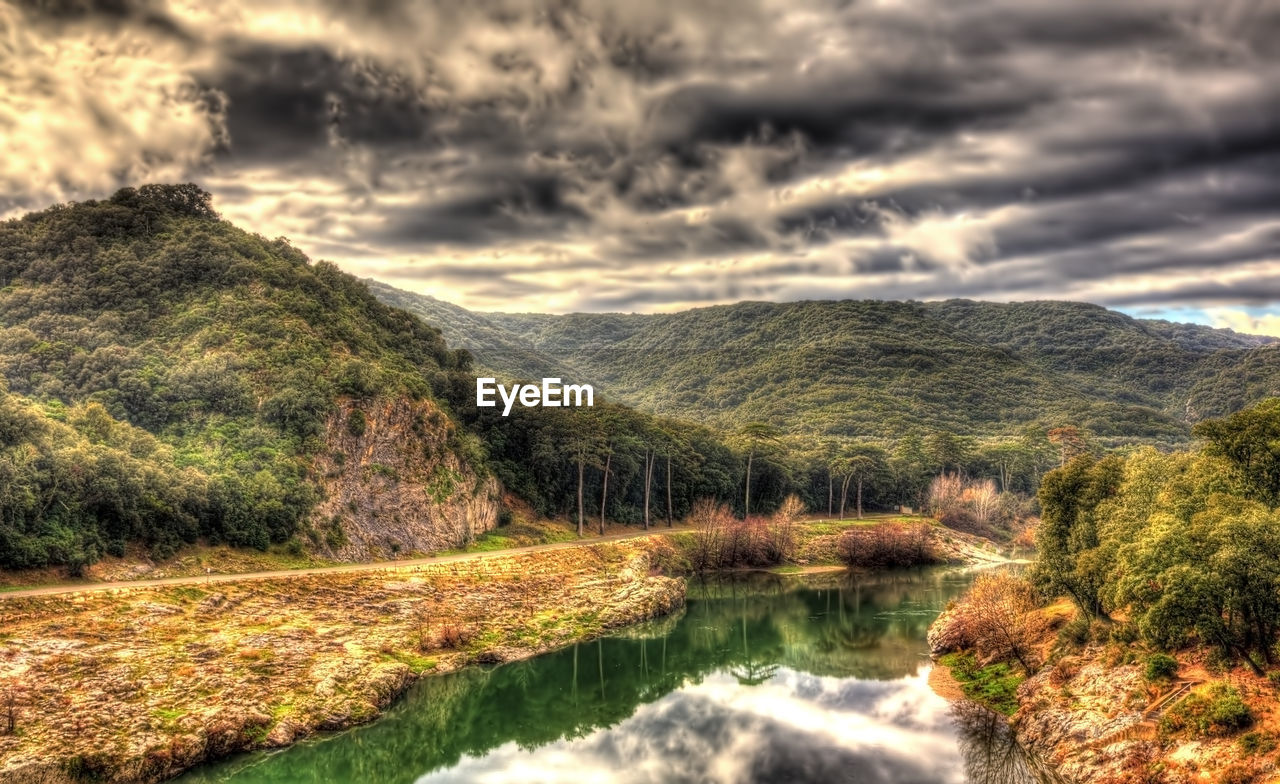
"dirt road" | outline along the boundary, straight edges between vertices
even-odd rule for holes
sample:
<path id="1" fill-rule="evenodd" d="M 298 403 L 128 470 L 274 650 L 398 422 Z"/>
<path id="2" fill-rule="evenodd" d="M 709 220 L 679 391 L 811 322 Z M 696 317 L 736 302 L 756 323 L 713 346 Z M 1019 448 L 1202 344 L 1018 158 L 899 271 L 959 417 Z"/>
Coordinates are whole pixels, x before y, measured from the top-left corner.
<path id="1" fill-rule="evenodd" d="M 0 602 L 13 598 L 180 585 L 201 585 L 337 573 L 402 570 L 424 565 L 471 561 L 523 553 L 589 546 L 601 543 L 692 530 L 686 527 L 666 528 L 655 527 L 647 531 L 643 530 L 569 541 L 512 548 L 401 560 L 243 573 L 225 573 L 178 577 L 46 586 L 0 592 Z"/>

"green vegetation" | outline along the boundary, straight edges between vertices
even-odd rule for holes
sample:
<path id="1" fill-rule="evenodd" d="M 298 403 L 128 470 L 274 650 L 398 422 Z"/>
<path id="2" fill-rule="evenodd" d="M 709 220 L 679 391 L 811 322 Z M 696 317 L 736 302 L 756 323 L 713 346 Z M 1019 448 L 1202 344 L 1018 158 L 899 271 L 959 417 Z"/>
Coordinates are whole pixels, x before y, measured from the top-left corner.
<path id="1" fill-rule="evenodd" d="M 338 398 L 430 397 L 451 371 L 467 367 L 468 355 L 449 351 L 438 333 L 412 316 L 379 303 L 354 279 L 325 262 L 311 263 L 287 242 L 248 234 L 217 218 L 205 193 L 194 186 L 150 186 L 121 190 L 108 200 L 56 206 L 0 225 L 0 373 L 8 384 L 0 425 L 0 567 L 83 566 L 105 553 L 123 554 L 126 541 L 143 541 L 159 558 L 198 538 L 261 549 L 305 531 L 318 494 L 310 467 Z"/>
<path id="2" fill-rule="evenodd" d="M 1147 659 L 1144 672 L 1147 681 L 1163 681 L 1170 680 L 1176 676 L 1179 666 L 1176 658 L 1164 653 L 1155 653 Z"/>
<path id="3" fill-rule="evenodd" d="M 1271 469 L 1280 423 L 1280 406 L 1272 401 L 1196 428 L 1208 440 L 1201 449 L 1163 454 L 1148 448 L 1099 460 L 1085 454 L 1046 476 L 1040 495 L 1043 519 L 1037 538 L 1040 554 L 1033 576 L 1046 593 L 1069 595 L 1086 617 L 1104 617 L 1123 609 L 1141 638 L 1159 650 L 1172 650 L 1192 642 L 1208 645 L 1264 674 L 1262 664 L 1273 664 L 1280 627 L 1280 513 L 1268 503 L 1277 489 Z"/>
<path id="4" fill-rule="evenodd" d="M 979 667 L 973 652 L 958 652 L 945 655 L 939 659 L 940 664 L 949 668 L 952 675 L 960 685 L 966 697 L 1006 716 L 1011 716 L 1018 709 L 1017 688 L 1025 678 L 1007 663 L 1001 662 Z"/>
<path id="5" fill-rule="evenodd" d="M 1251 726 L 1254 720 L 1252 712 L 1236 687 L 1217 681 L 1201 691 L 1192 694 L 1169 710 L 1161 720 L 1160 729 L 1163 733 L 1171 734 L 1185 732 L 1200 736 L 1220 736 L 1233 734 Z"/>
<path id="6" fill-rule="evenodd" d="M 123 189 L 109 199 L 59 206 L 0 224 L 0 375 L 7 383 L 0 405 L 0 568 L 85 565 L 141 541 L 159 559 L 196 540 L 304 555 L 306 546 L 340 548 L 348 541 L 341 514 L 319 514 L 318 457 L 341 468 L 348 455 L 331 449 L 332 438 L 366 438 L 386 400 L 433 401 L 444 444 L 423 444 L 458 458 L 422 482 L 428 498 L 442 504 L 476 475 L 492 474 L 540 515 L 570 517 L 582 532 L 613 522 L 649 527 L 685 518 L 703 498 L 741 518 L 774 515 L 789 496 L 833 519 L 901 505 L 929 511 L 957 530 L 1012 538 L 1035 509 L 1029 501 L 1046 470 L 1065 463 L 1056 493 L 1080 509 L 1057 517 L 1055 584 L 1105 614 L 1099 564 L 1082 556 L 1096 551 L 1114 558 L 1092 518 L 1094 501 L 1112 492 L 1120 461 L 1090 457 L 1123 440 L 1185 440 L 1185 413 L 1224 412 L 1257 392 L 1274 348 L 1231 332 L 1136 321 L 1089 305 L 861 302 L 749 303 L 664 316 L 484 316 L 376 284 L 376 295 L 440 322 L 500 374 L 555 375 L 596 384 L 610 396 L 591 409 L 517 409 L 508 417 L 475 406 L 472 353 L 448 348 L 440 331 L 374 298 L 366 286 L 325 261 L 312 263 L 284 240 L 251 235 L 217 218 L 204 191 L 187 184 Z M 1200 431 L 1220 450 L 1204 457 L 1232 467 L 1223 480 L 1247 503 L 1267 503 L 1278 492 L 1274 459 L 1213 434 L 1211 422 Z M 408 482 L 398 465 L 368 463 L 364 478 Z"/>
<path id="7" fill-rule="evenodd" d="M 959 300 L 931 303 L 868 301 L 772 303 L 747 302 L 670 314 L 475 314 L 428 297 L 379 286 L 374 294 L 441 326 L 451 343 L 473 351 L 481 365 L 507 376 L 569 375 L 597 385 L 619 401 L 664 415 L 690 418 L 731 430 L 753 421 L 766 421 L 787 432 L 890 441 L 937 431 L 973 436 L 1010 438 L 1031 423 L 1045 430 L 1070 422 L 1112 444 L 1127 441 L 1185 442 L 1190 420 L 1227 414 L 1268 395 L 1280 366 L 1280 353 L 1260 338 L 1205 327 L 1136 319 L 1092 305 L 1066 302 L 986 303 Z"/>

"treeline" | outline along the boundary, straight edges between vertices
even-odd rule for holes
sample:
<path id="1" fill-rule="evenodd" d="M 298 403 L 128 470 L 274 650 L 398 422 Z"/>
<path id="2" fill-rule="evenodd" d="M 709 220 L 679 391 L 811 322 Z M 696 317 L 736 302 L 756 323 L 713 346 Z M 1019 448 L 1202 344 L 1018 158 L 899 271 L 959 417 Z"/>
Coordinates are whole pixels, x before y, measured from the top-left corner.
<path id="1" fill-rule="evenodd" d="M 584 529 L 599 528 L 605 520 L 638 525 L 684 520 L 703 498 L 725 505 L 738 517 L 773 514 L 790 495 L 800 498 L 806 512 L 849 518 L 870 510 L 895 510 L 901 507 L 937 514 L 956 528 L 994 537 L 1011 535 L 1013 522 L 1033 512 L 1030 504 L 1044 472 L 1077 454 L 1097 448 L 1088 434 L 1070 426 L 1047 430 L 1030 425 L 1014 438 L 981 440 L 940 431 L 885 442 L 810 438 L 786 434 L 767 423 L 752 422 L 728 433 L 674 418 L 659 417 L 599 400 L 594 408 L 515 408 L 507 418 L 494 409 L 474 406 L 474 375 L 455 373 L 445 397 L 457 419 L 480 436 L 490 465 L 507 488 L 529 502 L 539 514 L 578 519 L 581 506 Z"/>
<path id="2" fill-rule="evenodd" d="M 1201 448 L 1165 454 L 1146 448 L 1125 456 L 1080 456 L 1046 476 L 1039 494 L 1043 518 L 1036 538 L 1040 553 L 1033 577 L 1047 595 L 1068 595 L 1086 617 L 1105 621 L 1122 612 L 1127 619 L 1116 633 L 1138 635 L 1159 648 L 1172 649 L 1195 642 L 1216 648 L 1223 655 L 1245 662 L 1258 673 L 1275 662 L 1275 646 L 1280 630 L 1280 510 L 1280 399 L 1274 398 L 1227 417 L 1203 422 L 1194 431 L 1203 441 Z"/>

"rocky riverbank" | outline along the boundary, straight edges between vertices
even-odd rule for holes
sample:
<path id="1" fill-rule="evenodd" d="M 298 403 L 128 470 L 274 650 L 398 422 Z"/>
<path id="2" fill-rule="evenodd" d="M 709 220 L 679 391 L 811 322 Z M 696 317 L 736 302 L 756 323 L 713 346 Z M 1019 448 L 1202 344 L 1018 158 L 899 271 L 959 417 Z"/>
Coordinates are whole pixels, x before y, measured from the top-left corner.
<path id="1" fill-rule="evenodd" d="M 493 663 L 527 657 L 679 608 L 684 602 L 684 581 L 652 574 L 646 539 L 627 542 L 371 572 L 288 577 L 203 586 L 190 585 L 39 597 L 0 598 L 0 714 L 14 704 L 15 731 L 0 735 L 0 783 L 60 784 L 83 781 L 156 782 L 215 757 L 249 749 L 284 746 L 319 730 L 338 729 L 374 719 L 416 678 L 476 663 Z"/>
<path id="2" fill-rule="evenodd" d="M 1056 633 L 1061 624 L 1047 623 L 1040 647 L 1048 663 L 1016 688 L 1016 708 L 1010 720 L 1018 741 L 1067 784 L 1261 784 L 1280 781 L 1278 762 L 1280 727 L 1276 684 L 1241 667 L 1215 674 L 1206 668 L 1206 650 L 1181 652 L 1178 671 L 1165 678 L 1149 678 L 1143 663 L 1148 657 L 1130 645 L 1113 642 L 1072 645 Z M 956 610 L 943 613 L 930 628 L 928 638 L 934 656 L 961 649 Z M 1227 687 L 1249 708 L 1242 726 L 1215 726 L 1213 693 Z M 947 699 L 964 699 L 964 694 L 939 662 L 930 677 L 943 687 L 934 689 Z M 1197 728 L 1177 719 L 1181 707 L 1195 699 L 1205 706 L 1203 727 Z"/>

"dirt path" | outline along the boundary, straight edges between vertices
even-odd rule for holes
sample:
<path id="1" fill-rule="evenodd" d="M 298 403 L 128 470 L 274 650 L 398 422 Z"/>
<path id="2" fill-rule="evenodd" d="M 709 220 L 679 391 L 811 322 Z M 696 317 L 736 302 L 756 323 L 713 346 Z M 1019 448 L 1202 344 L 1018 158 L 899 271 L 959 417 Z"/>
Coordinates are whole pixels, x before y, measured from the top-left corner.
<path id="1" fill-rule="evenodd" d="M 179 585 L 200 585 L 342 573 L 380 571 L 393 571 L 425 565 L 463 562 L 528 553 L 590 546 L 602 543 L 693 530 L 687 527 L 655 528 L 646 531 L 642 530 L 576 540 L 485 551 L 426 557 L 414 559 L 241 573 L 225 573 L 177 577 L 46 586 L 0 592 L 0 602 L 12 598 L 82 593 Z"/>

